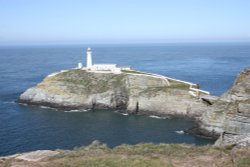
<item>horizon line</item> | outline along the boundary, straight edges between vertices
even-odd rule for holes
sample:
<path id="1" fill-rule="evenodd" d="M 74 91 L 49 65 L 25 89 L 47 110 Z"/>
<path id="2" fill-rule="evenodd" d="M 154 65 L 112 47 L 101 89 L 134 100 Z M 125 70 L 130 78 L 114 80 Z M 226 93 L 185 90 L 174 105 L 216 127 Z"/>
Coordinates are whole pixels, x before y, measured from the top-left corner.
<path id="1" fill-rule="evenodd" d="M 243 43 L 250 43 L 250 39 L 249 41 L 241 40 L 243 41 L 185 41 L 161 42 L 153 42 L 143 41 L 133 42 L 34 42 L 30 43 L 32 42 L 25 43 L 27 42 L 17 43 L 0 43 L 1 48 L 3 46 L 55 46 L 74 45 L 114 45 L 139 44 L 221 44 L 226 43 L 230 44 Z"/>

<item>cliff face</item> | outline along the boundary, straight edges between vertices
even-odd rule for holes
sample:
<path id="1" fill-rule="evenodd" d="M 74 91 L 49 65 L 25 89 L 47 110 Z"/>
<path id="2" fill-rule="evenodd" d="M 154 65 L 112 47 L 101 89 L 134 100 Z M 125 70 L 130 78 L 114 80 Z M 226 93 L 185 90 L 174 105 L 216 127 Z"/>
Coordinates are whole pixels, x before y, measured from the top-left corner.
<path id="1" fill-rule="evenodd" d="M 200 125 L 201 131 L 210 135 L 218 135 L 223 132 L 229 134 L 240 135 L 250 133 L 250 67 L 239 74 L 232 88 L 225 93 L 210 107 L 207 110 L 202 116 Z"/>
<path id="2" fill-rule="evenodd" d="M 36 86 L 25 91 L 20 97 L 19 101 L 24 103 L 42 105 L 60 108 L 78 109 L 79 108 L 115 108 L 124 109 L 129 112 L 150 113 L 158 115 L 167 115 L 171 114 L 195 116 L 200 115 L 202 110 L 207 106 L 201 102 L 201 101 L 189 95 L 189 85 L 171 81 L 169 87 L 164 79 L 155 77 L 148 75 L 139 75 L 135 72 L 118 74 L 106 73 L 99 73 L 87 72 L 83 70 L 75 69 L 55 74 L 56 75 L 46 77 L 43 81 Z"/>

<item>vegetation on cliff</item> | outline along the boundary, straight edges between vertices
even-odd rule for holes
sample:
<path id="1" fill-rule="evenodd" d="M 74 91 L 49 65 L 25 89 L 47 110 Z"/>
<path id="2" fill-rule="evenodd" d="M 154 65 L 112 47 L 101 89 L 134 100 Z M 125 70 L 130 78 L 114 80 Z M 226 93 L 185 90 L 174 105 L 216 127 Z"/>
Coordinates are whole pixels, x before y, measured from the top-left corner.
<path id="1" fill-rule="evenodd" d="M 189 84 L 184 83 L 171 80 L 169 81 L 164 77 L 157 75 L 149 74 L 137 71 L 124 71 L 120 74 L 107 73 L 103 72 L 90 72 L 79 69 L 73 69 L 71 70 L 65 71 L 53 74 L 48 76 L 40 83 L 36 86 L 25 91 L 20 97 L 19 101 L 25 103 L 41 105 L 60 108 L 73 108 L 71 109 L 80 108 L 116 108 L 125 110 L 131 113 L 135 112 L 148 113 L 158 115 L 180 115 L 195 116 L 200 115 L 202 111 L 206 106 L 200 99 L 192 97 L 189 93 Z"/>

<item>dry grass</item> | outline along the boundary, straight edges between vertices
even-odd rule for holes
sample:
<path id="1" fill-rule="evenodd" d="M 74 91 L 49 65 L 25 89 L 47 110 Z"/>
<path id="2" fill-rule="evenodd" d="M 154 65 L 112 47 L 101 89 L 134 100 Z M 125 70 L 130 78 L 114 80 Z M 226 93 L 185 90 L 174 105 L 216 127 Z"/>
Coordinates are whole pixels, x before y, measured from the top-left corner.
<path id="1" fill-rule="evenodd" d="M 97 142 L 89 146 L 77 148 L 71 151 L 65 151 L 61 150 L 59 154 L 53 157 L 48 158 L 38 162 L 30 162 L 11 159 L 12 160 L 5 159 L 2 163 L 3 166 L 11 166 L 15 165 L 33 167 L 37 166 L 50 167 L 79 167 L 81 166 L 94 167 L 98 166 L 103 167 L 125 167 L 129 166 L 138 167 L 148 167 L 152 166 L 157 167 L 182 167 L 211 166 L 217 166 L 222 167 L 236 166 L 243 167 L 250 166 L 250 149 L 248 148 L 217 148 L 210 146 L 205 146 L 199 147 L 191 145 L 173 144 L 148 144 L 126 145 L 121 145 L 111 149 L 104 145 Z"/>

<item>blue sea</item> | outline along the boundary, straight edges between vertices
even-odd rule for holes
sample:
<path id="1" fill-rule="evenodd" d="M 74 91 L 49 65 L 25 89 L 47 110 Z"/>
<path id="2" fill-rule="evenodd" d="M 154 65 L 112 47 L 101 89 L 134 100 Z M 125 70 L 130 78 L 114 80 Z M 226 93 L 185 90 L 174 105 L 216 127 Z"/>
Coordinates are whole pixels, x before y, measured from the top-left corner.
<path id="1" fill-rule="evenodd" d="M 194 43 L 190 44 L 110 44 L 102 45 L 98 44 L 84 45 L 67 45 L 35 46 L 0 46 L 0 156 L 41 149 L 69 149 L 90 144 L 94 140 L 98 140 L 106 144 L 111 147 L 122 144 L 132 144 L 148 142 L 157 143 L 186 143 L 200 145 L 208 144 L 214 142 L 211 140 L 200 138 L 191 135 L 176 133 L 194 125 L 193 120 L 182 118 L 176 118 L 158 119 L 154 117 L 133 115 L 123 115 L 114 110 L 96 110 L 84 112 L 60 111 L 43 107 L 22 105 L 15 102 L 22 92 L 42 81 L 44 77 L 53 72 L 76 67 L 78 62 L 85 62 L 85 56 L 87 47 L 91 47 L 93 51 L 93 63 L 113 63 L 119 66 L 125 66 L 129 65 L 138 70 L 160 74 L 188 81 L 199 84 L 202 89 L 209 91 L 214 95 L 220 95 L 232 86 L 237 74 L 245 68 L 250 66 L 250 43 L 207 43 L 197 44 Z"/>

